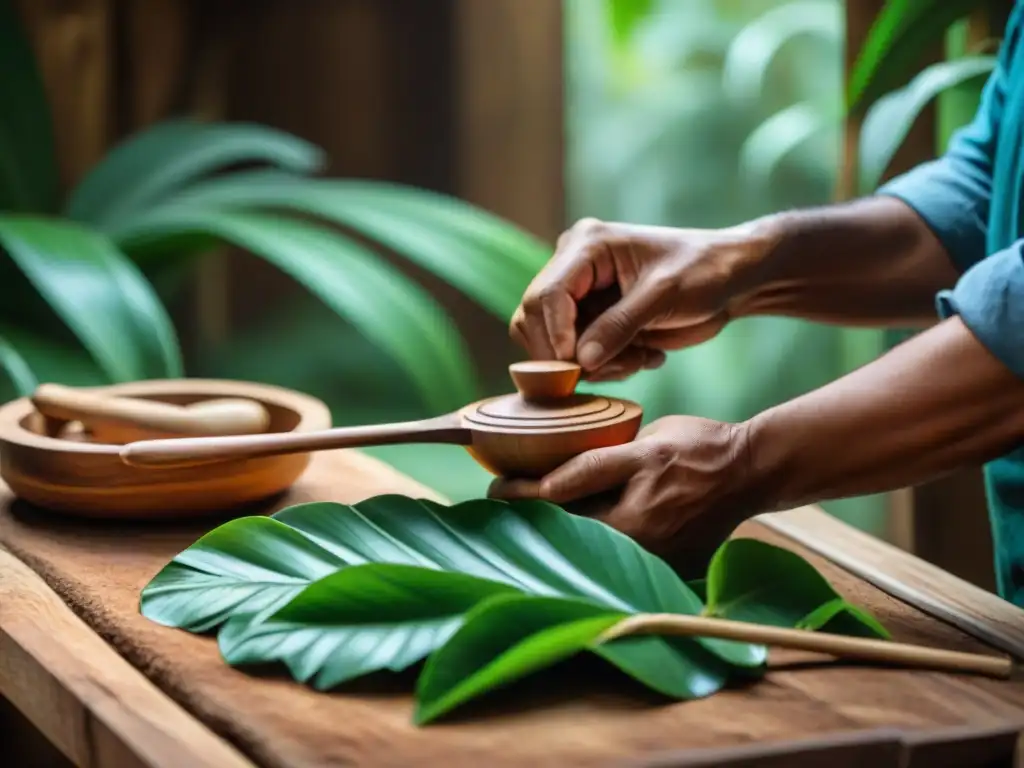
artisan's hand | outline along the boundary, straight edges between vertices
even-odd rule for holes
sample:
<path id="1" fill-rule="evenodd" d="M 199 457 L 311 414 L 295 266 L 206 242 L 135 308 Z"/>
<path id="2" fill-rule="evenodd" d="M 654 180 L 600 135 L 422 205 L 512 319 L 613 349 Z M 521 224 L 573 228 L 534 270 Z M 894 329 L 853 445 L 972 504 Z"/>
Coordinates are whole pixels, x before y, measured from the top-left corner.
<path id="1" fill-rule="evenodd" d="M 561 236 L 554 256 L 532 282 L 511 322 L 510 335 L 535 359 L 577 360 L 589 381 L 625 378 L 641 369 L 658 367 L 664 362 L 664 352 L 696 344 L 715 336 L 729 320 L 730 306 L 748 265 L 756 263 L 769 243 L 743 229 L 699 230 L 607 223 L 585 218 Z"/>
<path id="2" fill-rule="evenodd" d="M 490 496 L 501 498 L 540 498 L 562 505 L 588 498 L 591 502 L 584 511 L 628 535 L 653 552 L 678 558 L 685 552 L 711 553 L 751 511 L 744 508 L 737 495 L 749 479 L 745 426 L 723 423 L 695 417 L 672 416 L 657 420 L 644 428 L 633 442 L 619 446 L 594 450 L 576 457 L 539 481 L 495 480 L 490 489 Z M 612 490 L 622 494 L 604 510 L 595 503 L 600 495 Z"/>

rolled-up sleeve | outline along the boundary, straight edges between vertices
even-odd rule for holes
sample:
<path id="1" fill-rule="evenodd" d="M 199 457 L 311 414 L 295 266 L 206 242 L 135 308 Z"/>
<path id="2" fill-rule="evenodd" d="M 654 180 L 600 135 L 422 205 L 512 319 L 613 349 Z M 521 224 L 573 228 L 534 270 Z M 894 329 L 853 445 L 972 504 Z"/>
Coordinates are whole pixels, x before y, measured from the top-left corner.
<path id="1" fill-rule="evenodd" d="M 1005 71 L 1001 60 L 985 85 L 978 110 L 972 122 L 954 134 L 947 150 L 940 158 L 923 164 L 883 185 L 876 194 L 899 198 L 918 213 L 943 244 L 956 267 L 963 272 L 985 258 L 987 225 L 992 191 L 992 167 L 999 122 L 1005 97 Z"/>
<path id="2" fill-rule="evenodd" d="M 987 257 L 969 269 L 960 279 L 952 290 L 940 292 L 937 298 L 939 316 L 945 318 L 958 315 L 979 341 L 1020 378 L 1024 378 L 1024 239 L 1004 250 Z"/>
<path id="3" fill-rule="evenodd" d="M 945 318 L 958 314 L 977 339 L 1019 377 L 1024 378 L 1024 239 L 1006 247 L 1004 243 L 988 244 L 989 216 L 993 192 L 993 166 L 1006 95 L 1009 66 L 1020 35 L 1022 3 L 1013 10 L 997 65 L 984 87 L 978 110 L 972 122 L 954 135 L 947 150 L 940 158 L 917 167 L 882 186 L 876 194 L 899 198 L 914 209 L 939 239 L 961 276 L 954 288 L 939 293 L 936 300 L 939 316 Z"/>

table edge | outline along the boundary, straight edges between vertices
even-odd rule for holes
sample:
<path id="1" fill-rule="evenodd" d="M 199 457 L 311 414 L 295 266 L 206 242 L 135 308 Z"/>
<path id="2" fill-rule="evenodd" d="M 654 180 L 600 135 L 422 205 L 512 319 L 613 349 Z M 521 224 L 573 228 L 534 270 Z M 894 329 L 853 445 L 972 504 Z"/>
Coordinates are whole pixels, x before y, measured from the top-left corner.
<path id="1" fill-rule="evenodd" d="M 69 608 L 55 591 L 25 563 L 0 544 L 0 661 L 0 691 L 37 729 L 75 765 L 91 768 L 125 768 L 137 766 L 149 768 L 255 768 L 253 763 L 176 702 L 124 658 Z"/>
<path id="2" fill-rule="evenodd" d="M 255 764 L 167 695 L 77 616 L 39 575 L 0 544 L 0 569 L 6 577 L 0 581 L 0 691 L 75 764 L 92 768 L 147 766 L 151 768 L 176 768 L 184 763 L 197 768 L 254 768 Z M 815 505 L 757 516 L 753 520 L 915 608 L 956 627 L 999 650 L 1024 659 L 1024 610 L 919 558 L 830 516 Z M 392 476 L 404 493 L 451 503 L 434 491 L 380 460 L 357 451 L 344 451 L 349 462 L 361 469 Z M 30 665 L 29 675 L 3 662 L 13 650 L 17 662 Z M 39 680 L 46 681 L 40 704 Z"/>
<path id="3" fill-rule="evenodd" d="M 753 520 L 905 603 L 976 638 L 996 649 L 1019 659 L 1024 659 L 1024 610 L 994 594 L 910 553 L 856 528 L 828 514 L 818 506 L 812 505 L 786 511 L 759 515 Z"/>

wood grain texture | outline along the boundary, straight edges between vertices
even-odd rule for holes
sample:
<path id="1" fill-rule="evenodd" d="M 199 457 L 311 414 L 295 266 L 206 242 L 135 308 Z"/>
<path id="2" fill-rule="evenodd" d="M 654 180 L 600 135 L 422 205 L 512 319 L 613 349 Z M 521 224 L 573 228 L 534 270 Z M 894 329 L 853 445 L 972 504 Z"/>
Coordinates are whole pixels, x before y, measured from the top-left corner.
<path id="1" fill-rule="evenodd" d="M 454 0 L 456 79 L 457 193 L 466 200 L 497 213 L 553 243 L 565 227 L 564 161 L 563 4 L 546 0 Z"/>
<path id="2" fill-rule="evenodd" d="M 606 766 L 619 759 L 637 760 L 675 750 L 687 754 L 703 748 L 772 743 L 886 726 L 909 730 L 1016 725 L 1024 720 L 1024 685 L 984 678 L 919 671 L 850 666 L 792 652 L 772 652 L 767 677 L 748 687 L 735 686 L 700 701 L 670 702 L 649 696 L 596 661 L 584 657 L 480 702 L 446 723 L 422 729 L 411 726 L 413 675 L 351 685 L 325 696 L 278 674 L 248 674 L 225 666 L 212 639 L 159 626 L 138 615 L 138 592 L 167 561 L 201 535 L 206 524 L 184 523 L 160 526 L 120 523 L 109 527 L 73 520 L 59 521 L 8 500 L 0 506 L 0 541 L 42 576 L 103 637 L 170 696 L 264 768 L 293 768 L 316 765 L 435 766 Z M 786 546 L 803 555 L 847 598 L 877 615 L 899 641 L 975 653 L 987 653 L 988 647 L 888 596 L 755 520 L 744 524 L 736 533 Z M 444 500 L 381 462 L 351 451 L 316 454 L 306 474 L 289 492 L 262 511 L 310 501 L 352 502 L 386 492 Z"/>
<path id="3" fill-rule="evenodd" d="M 0 546 L 0 695 L 12 702 L 34 726 L 79 768 L 183 768 L 241 768 L 253 765 L 178 706 L 120 656 L 68 608 L 42 579 Z"/>
<path id="4" fill-rule="evenodd" d="M 889 728 L 855 731 L 764 745 L 752 744 L 730 747 L 696 750 L 684 753 L 668 753 L 621 764 L 621 768 L 815 768 L 826 764 L 830 768 L 858 768 L 869 765 L 873 768 L 995 768 L 1018 768 L 1020 725 L 986 728 L 969 727 L 910 732 Z"/>
<path id="5" fill-rule="evenodd" d="M 454 413 L 421 420 L 309 431 L 278 432 L 244 436 L 200 437 L 142 441 L 124 446 L 120 452 L 121 459 L 131 467 L 160 469 L 198 467 L 208 462 L 245 461 L 317 451 L 412 443 L 454 444 L 464 446 L 475 460 L 494 475 L 516 478 L 540 478 L 583 452 L 628 443 L 636 437 L 643 414 L 640 405 L 626 400 L 573 394 L 580 370 L 573 364 L 545 362 L 510 366 L 510 372 L 520 392 L 473 403 Z"/>
<path id="6" fill-rule="evenodd" d="M 841 522 L 815 507 L 804 507 L 799 509 L 765 515 L 756 518 L 761 525 L 778 532 L 878 588 L 926 613 L 955 626 L 1017 659 L 1024 659 L 1024 611 L 995 595 L 971 584 L 936 566 Z"/>
<path id="7" fill-rule="evenodd" d="M 44 508 L 83 516 L 151 519 L 222 513 L 282 492 L 298 478 L 310 461 L 307 453 L 179 470 L 150 471 L 129 467 L 120 458 L 120 446 L 54 438 L 45 434 L 42 419 L 28 398 L 20 398 L 0 408 L 0 474 L 17 495 Z M 145 398 L 181 405 L 209 399 L 242 398 L 259 402 L 270 415 L 270 432 L 310 432 L 327 428 L 332 420 L 323 402 L 296 392 L 262 384 L 198 379 L 152 380 L 89 389 L 100 394 Z"/>

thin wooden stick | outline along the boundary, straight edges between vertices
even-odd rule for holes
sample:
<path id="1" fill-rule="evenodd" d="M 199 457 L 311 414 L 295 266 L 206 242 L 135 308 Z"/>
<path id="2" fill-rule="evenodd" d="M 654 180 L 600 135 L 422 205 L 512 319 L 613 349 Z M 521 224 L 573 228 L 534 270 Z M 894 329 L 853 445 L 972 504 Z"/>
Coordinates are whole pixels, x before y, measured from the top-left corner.
<path id="1" fill-rule="evenodd" d="M 1009 658 L 945 650 L 884 640 L 852 637 L 814 631 L 784 628 L 715 618 L 669 614 L 644 614 L 627 618 L 607 630 L 601 639 L 606 641 L 627 635 L 654 634 L 681 636 L 697 636 L 776 646 L 782 648 L 827 654 L 832 656 L 944 671 L 965 672 L 1006 679 L 1013 676 L 1018 666 Z"/>

